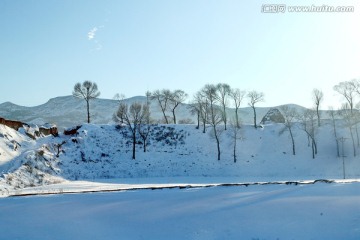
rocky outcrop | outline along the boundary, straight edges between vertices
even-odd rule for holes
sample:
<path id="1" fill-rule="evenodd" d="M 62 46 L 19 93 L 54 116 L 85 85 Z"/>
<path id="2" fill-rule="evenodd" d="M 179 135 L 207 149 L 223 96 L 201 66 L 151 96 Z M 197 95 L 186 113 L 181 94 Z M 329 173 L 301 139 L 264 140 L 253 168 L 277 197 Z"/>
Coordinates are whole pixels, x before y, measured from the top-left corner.
<path id="1" fill-rule="evenodd" d="M 46 124 L 44 125 L 39 127 L 39 131 L 41 135 L 42 134 L 46 136 L 49 135 L 58 136 L 58 130 L 56 126 L 57 125 Z"/>
<path id="2" fill-rule="evenodd" d="M 79 125 L 78 126 L 71 128 L 65 129 L 64 131 L 64 135 L 77 135 L 78 132 L 76 131 L 82 127 L 83 126 Z"/>
<path id="3" fill-rule="evenodd" d="M 36 126 L 38 125 L 24 123 L 19 121 L 9 120 L 0 117 L 0 124 L 2 124 L 6 126 L 14 129 L 18 132 L 20 128 L 24 128 L 25 129 L 25 133 L 30 137 L 34 139 L 41 136 L 47 136 L 49 135 L 58 136 L 58 130 L 56 126 L 57 125 L 54 125 L 46 124 L 40 127 Z"/>
<path id="4" fill-rule="evenodd" d="M 20 128 L 24 126 L 22 125 L 26 124 L 19 121 L 9 120 L 8 120 L 0 117 L 0 124 L 2 124 L 14 129 L 18 131 L 19 129 Z"/>

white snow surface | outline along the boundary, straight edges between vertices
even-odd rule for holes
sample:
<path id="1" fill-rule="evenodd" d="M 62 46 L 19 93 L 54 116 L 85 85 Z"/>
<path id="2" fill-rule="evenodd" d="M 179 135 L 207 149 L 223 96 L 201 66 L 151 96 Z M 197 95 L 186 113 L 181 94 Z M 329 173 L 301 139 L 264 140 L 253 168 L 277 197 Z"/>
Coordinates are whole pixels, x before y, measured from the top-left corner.
<path id="1" fill-rule="evenodd" d="M 79 134 L 75 136 L 46 137 L 33 140 L 14 130 L 0 125 L 0 197 L 0 212 L 1 228 L 0 239 L 260 239 L 360 239 L 360 184 L 358 179 L 360 174 L 360 160 L 352 155 L 352 146 L 349 138 L 344 144 L 346 180 L 343 180 L 343 160 L 336 156 L 335 140 L 332 134 L 331 126 L 324 121 L 317 134 L 318 154 L 313 160 L 306 136 L 298 127 L 294 128 L 297 155 L 292 155 L 291 142 L 286 132 L 279 136 L 281 124 L 266 125 L 261 129 L 255 129 L 249 125 L 244 125 L 241 132 L 243 139 L 237 145 L 237 162 L 234 163 L 232 154 L 233 146 L 227 130 L 221 136 L 221 161 L 217 160 L 215 141 L 208 132 L 204 134 L 193 125 L 157 125 L 147 147 L 147 152 L 143 152 L 142 145 L 137 145 L 136 160 L 131 159 L 131 142 L 126 136 L 126 128 L 119 129 L 114 125 L 85 124 L 78 130 Z M 348 137 L 347 129 L 339 129 L 338 136 Z M 324 183 L 315 179 L 334 179 L 333 183 Z M 20 147 L 14 150 L 13 140 L 20 143 Z M 57 144 L 62 144 L 59 153 Z M 293 184 L 284 184 L 291 180 Z"/>

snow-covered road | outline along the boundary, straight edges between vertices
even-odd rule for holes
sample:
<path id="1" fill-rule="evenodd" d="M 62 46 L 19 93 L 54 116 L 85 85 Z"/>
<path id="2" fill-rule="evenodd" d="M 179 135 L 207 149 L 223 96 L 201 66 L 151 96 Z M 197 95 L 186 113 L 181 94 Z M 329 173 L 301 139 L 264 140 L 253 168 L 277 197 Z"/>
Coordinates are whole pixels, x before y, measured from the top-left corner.
<path id="1" fill-rule="evenodd" d="M 1 226 L 0 239 L 251 239 L 360 239 L 360 183 L 353 183 L 318 183 L 311 185 L 257 185 L 251 186 L 178 189 L 148 190 L 138 190 L 108 193 L 77 194 L 0 198 L 0 216 Z"/>

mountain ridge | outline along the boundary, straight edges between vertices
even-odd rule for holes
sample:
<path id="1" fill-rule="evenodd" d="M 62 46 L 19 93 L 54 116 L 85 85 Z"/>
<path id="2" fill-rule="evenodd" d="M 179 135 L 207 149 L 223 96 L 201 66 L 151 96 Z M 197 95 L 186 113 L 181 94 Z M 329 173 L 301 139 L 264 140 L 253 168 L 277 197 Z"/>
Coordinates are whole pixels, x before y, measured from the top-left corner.
<path id="1" fill-rule="evenodd" d="M 70 95 L 51 98 L 45 103 L 31 107 L 18 105 L 10 102 L 5 102 L 0 104 L 0 116 L 8 119 L 12 119 L 40 125 L 47 123 L 52 123 L 57 125 L 60 129 L 69 127 L 86 122 L 86 105 L 84 100 L 76 98 Z M 112 117 L 116 111 L 119 104 L 119 100 L 100 98 L 98 98 L 90 101 L 91 122 L 97 124 L 107 124 L 113 122 Z M 196 117 L 191 114 L 188 108 L 188 103 L 183 103 L 177 109 L 177 119 L 186 121 L 196 123 Z M 241 120 L 246 124 L 252 123 L 253 119 L 252 109 L 249 106 L 240 108 L 240 112 Z M 152 118 L 160 122 L 162 118 L 162 113 L 156 101 L 151 101 L 150 109 Z M 278 108 L 284 105 L 269 107 L 256 107 L 258 121 L 261 121 L 262 117 L 272 108 Z M 146 101 L 146 96 L 135 96 L 122 100 L 128 103 L 136 102 L 145 103 Z M 284 104 L 294 107 L 298 110 L 306 109 L 299 105 L 293 104 Z M 230 115 L 234 113 L 234 108 L 228 108 L 227 110 Z M 169 111 L 168 116 L 172 115 Z"/>

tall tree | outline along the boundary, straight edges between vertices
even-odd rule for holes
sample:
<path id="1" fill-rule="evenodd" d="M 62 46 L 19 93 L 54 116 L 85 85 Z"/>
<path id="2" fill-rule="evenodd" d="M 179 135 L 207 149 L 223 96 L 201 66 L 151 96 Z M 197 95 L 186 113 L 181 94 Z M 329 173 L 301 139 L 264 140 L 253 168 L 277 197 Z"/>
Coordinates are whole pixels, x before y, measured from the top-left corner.
<path id="1" fill-rule="evenodd" d="M 220 160 L 221 153 L 220 146 L 220 139 L 221 131 L 218 127 L 219 125 L 222 121 L 222 116 L 221 111 L 217 105 L 216 106 L 217 101 L 219 98 L 217 94 L 218 93 L 216 85 L 208 84 L 202 89 L 203 97 L 204 95 L 209 105 L 208 109 L 209 113 L 209 124 L 211 124 L 213 137 L 215 138 L 217 147 L 217 152 L 218 160 Z"/>
<path id="2" fill-rule="evenodd" d="M 257 128 L 256 117 L 256 112 L 255 105 L 256 103 L 264 101 L 264 93 L 255 91 L 250 91 L 247 95 L 248 99 L 249 97 L 249 101 L 248 105 L 253 109 L 254 119 L 254 127 Z"/>
<path id="3" fill-rule="evenodd" d="M 337 157 L 340 157 L 339 145 L 339 141 L 337 132 L 336 115 L 336 114 L 333 108 L 331 107 L 329 107 L 328 115 L 330 116 L 333 129 L 333 132 L 336 144 L 337 153 Z"/>
<path id="4" fill-rule="evenodd" d="M 334 86 L 334 90 L 343 96 L 347 102 L 347 109 L 350 110 L 350 114 L 354 115 L 354 107 L 356 99 L 356 95 L 359 88 L 359 83 L 358 81 L 354 79 L 355 80 L 341 82 L 338 84 Z M 357 123 L 351 128 L 355 128 L 355 130 L 357 141 L 357 145 L 359 148 L 360 144 L 360 140 L 358 130 Z M 352 119 L 355 120 L 354 116 L 352 116 Z"/>
<path id="5" fill-rule="evenodd" d="M 282 134 L 286 131 L 288 131 L 292 142 L 292 149 L 293 155 L 296 155 L 295 144 L 294 138 L 293 127 L 295 123 L 296 118 L 298 115 L 295 109 L 288 106 L 289 105 L 285 105 L 279 108 L 282 114 L 284 117 L 285 122 L 284 123 L 283 122 L 284 126 L 280 131 L 279 133 L 280 135 Z"/>
<path id="6" fill-rule="evenodd" d="M 316 111 L 311 109 L 308 109 L 304 111 L 302 115 L 299 115 L 300 121 L 301 126 L 303 131 L 307 134 L 307 136 L 311 141 L 312 156 L 314 160 L 314 158 L 318 151 L 317 150 L 317 145 L 316 136 L 317 130 L 316 117 Z"/>
<path id="7" fill-rule="evenodd" d="M 97 84 L 90 81 L 85 81 L 81 84 L 82 83 L 76 83 L 74 87 L 74 89 L 72 93 L 74 97 L 81 98 L 85 100 L 86 101 L 87 111 L 87 122 L 90 123 L 90 105 L 89 103 L 91 99 L 93 99 L 97 98 L 100 94 L 100 92 L 98 90 Z"/>
<path id="8" fill-rule="evenodd" d="M 341 109 L 339 113 L 342 119 L 343 119 L 344 125 L 347 129 L 348 128 L 351 138 L 353 147 L 353 154 L 355 158 L 356 156 L 356 149 L 355 142 L 354 138 L 353 129 L 356 124 L 356 121 L 354 112 L 352 111 L 351 110 L 348 104 L 344 104 Z"/>
<path id="9" fill-rule="evenodd" d="M 323 92 L 321 90 L 317 89 L 313 89 L 312 94 L 314 102 L 317 115 L 318 123 L 318 127 L 320 127 L 320 113 L 319 111 L 320 105 L 323 100 Z"/>
<path id="10" fill-rule="evenodd" d="M 171 109 L 173 116 L 173 121 L 175 125 L 176 123 L 176 118 L 175 111 L 178 106 L 185 101 L 185 100 L 188 96 L 189 95 L 182 90 L 175 90 L 174 92 L 170 92 L 170 95 L 169 100 L 172 105 Z"/>
<path id="11" fill-rule="evenodd" d="M 232 140 L 233 144 L 233 160 L 235 164 L 237 161 L 237 154 L 236 150 L 237 148 L 237 144 L 238 140 L 244 139 L 243 138 L 241 132 L 240 123 L 235 120 L 237 119 L 230 121 L 230 128 L 229 135 Z"/>
<path id="12" fill-rule="evenodd" d="M 246 92 L 241 90 L 237 88 L 233 89 L 231 89 L 230 96 L 232 99 L 234 103 L 235 109 L 235 119 L 236 125 L 239 129 L 240 127 L 239 110 L 241 103 L 246 94 Z"/>
<path id="13" fill-rule="evenodd" d="M 230 94 L 231 90 L 230 86 L 228 84 L 222 83 L 220 83 L 216 85 L 216 87 L 218 92 L 217 96 L 219 104 L 220 103 L 222 110 L 221 109 L 222 120 L 224 123 L 224 127 L 226 131 L 227 128 L 227 116 L 226 109 L 228 106 L 228 98 Z"/>

